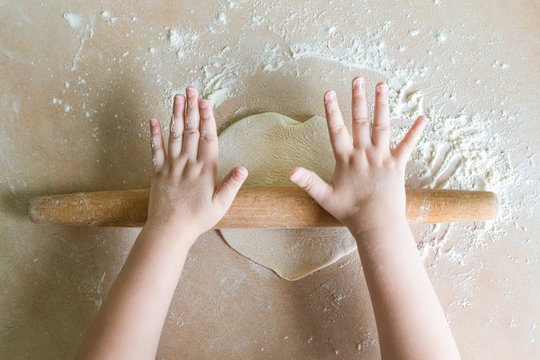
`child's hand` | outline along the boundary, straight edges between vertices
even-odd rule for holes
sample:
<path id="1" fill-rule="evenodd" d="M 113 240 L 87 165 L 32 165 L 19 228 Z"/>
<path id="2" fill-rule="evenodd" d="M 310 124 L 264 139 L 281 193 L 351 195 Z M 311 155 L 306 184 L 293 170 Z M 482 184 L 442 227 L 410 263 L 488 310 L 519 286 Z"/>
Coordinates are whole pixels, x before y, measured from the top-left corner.
<path id="1" fill-rule="evenodd" d="M 389 226 L 405 220 L 405 193 L 404 176 L 406 163 L 426 124 L 426 119 L 422 116 L 418 118 L 404 138 L 395 148 L 391 149 L 389 141 L 390 134 L 389 127 L 388 86 L 383 83 L 377 83 L 373 125 L 370 132 L 370 123 L 368 119 L 368 109 L 363 78 L 355 78 L 353 82 L 352 97 L 352 123 L 353 141 L 351 141 L 338 105 L 335 92 L 329 90 L 324 97 L 327 122 L 332 146 L 335 154 L 336 164 L 332 180 L 329 185 L 314 173 L 303 168 L 296 168 L 291 173 L 291 180 L 306 190 L 319 204 L 351 230 L 355 234 L 378 227 Z"/>
<path id="2" fill-rule="evenodd" d="M 163 231 L 172 232 L 172 235 L 189 234 L 193 242 L 201 234 L 213 227 L 225 214 L 247 176 L 247 169 L 236 166 L 217 186 L 218 156 L 218 140 L 215 121 L 211 105 L 207 100 L 199 101 L 197 90 L 190 86 L 186 90 L 187 102 L 183 95 L 175 95 L 167 154 L 165 150 L 160 124 L 157 119 L 152 119 L 150 125 L 153 162 L 153 172 L 146 228 L 159 228 Z"/>

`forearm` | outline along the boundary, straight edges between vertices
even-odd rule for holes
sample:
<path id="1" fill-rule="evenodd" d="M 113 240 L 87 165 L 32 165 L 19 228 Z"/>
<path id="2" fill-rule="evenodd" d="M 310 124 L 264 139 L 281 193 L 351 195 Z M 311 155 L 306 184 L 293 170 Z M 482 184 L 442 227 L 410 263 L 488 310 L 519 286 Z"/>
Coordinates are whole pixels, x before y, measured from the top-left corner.
<path id="1" fill-rule="evenodd" d="M 192 239 L 177 239 L 167 235 L 166 231 L 159 232 L 149 229 L 143 229 L 136 241 L 117 279 L 113 285 L 95 321 L 86 336 L 78 355 L 79 359 L 95 358 L 104 359 L 117 359 L 121 358 L 140 359 L 149 359 L 155 357 L 161 331 L 189 249 Z"/>
<path id="2" fill-rule="evenodd" d="M 404 218 L 388 226 L 360 232 L 352 232 L 356 239 L 375 315 L 381 347 L 382 358 L 399 359 L 422 359 L 445 358 L 452 359 L 459 358 L 459 354 L 439 301 L 425 270 L 409 227 Z"/>

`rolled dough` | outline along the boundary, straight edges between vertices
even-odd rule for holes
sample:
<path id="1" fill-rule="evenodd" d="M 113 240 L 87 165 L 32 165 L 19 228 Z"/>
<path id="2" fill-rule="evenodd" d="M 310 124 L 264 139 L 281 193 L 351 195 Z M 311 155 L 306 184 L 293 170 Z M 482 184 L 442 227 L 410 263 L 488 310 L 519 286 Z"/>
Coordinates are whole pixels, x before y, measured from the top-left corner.
<path id="1" fill-rule="evenodd" d="M 232 167 L 241 165 L 247 168 L 249 172 L 245 185 L 267 185 L 294 186 L 288 176 L 294 167 L 301 166 L 315 171 L 325 180 L 330 180 L 335 164 L 327 129 L 325 119 L 315 116 L 302 123 L 280 114 L 268 112 L 244 118 L 227 128 L 219 137 L 219 179 L 223 178 Z M 221 233 L 228 244 L 236 251 L 261 265 L 270 268 L 283 278 L 289 280 L 296 280 L 333 263 L 342 257 L 356 249 L 356 243 L 346 228 L 319 228 L 317 229 L 222 229 Z"/>

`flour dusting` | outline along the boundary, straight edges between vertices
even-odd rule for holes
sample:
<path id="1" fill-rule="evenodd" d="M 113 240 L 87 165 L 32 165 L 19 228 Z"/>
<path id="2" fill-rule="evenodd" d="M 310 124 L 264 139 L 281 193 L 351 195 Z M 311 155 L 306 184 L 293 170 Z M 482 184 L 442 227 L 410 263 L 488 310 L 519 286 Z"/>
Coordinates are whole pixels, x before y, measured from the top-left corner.
<path id="1" fill-rule="evenodd" d="M 79 28 L 81 25 L 81 20 L 79 15 L 71 13 L 64 13 L 63 18 L 64 16 L 64 18 L 72 28 Z"/>
<path id="2" fill-rule="evenodd" d="M 182 32 L 177 29 L 172 28 L 174 29 L 170 29 L 167 35 L 167 39 L 170 49 L 176 51 L 177 56 L 179 60 L 183 58 L 190 46 L 192 46 L 198 38 L 199 36 L 193 33 Z"/>

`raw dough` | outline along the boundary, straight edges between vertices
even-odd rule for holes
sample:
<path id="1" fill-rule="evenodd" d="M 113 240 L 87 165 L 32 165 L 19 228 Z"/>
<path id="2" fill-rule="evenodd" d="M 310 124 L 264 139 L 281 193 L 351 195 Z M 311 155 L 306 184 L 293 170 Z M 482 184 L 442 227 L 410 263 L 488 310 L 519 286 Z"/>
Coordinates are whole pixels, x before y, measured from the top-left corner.
<path id="1" fill-rule="evenodd" d="M 228 127 L 219 137 L 219 178 L 223 178 L 232 167 L 242 165 L 248 169 L 249 176 L 244 185 L 276 185 L 295 186 L 288 177 L 291 170 L 298 165 L 315 171 L 324 179 L 328 181 L 331 177 L 335 163 L 328 135 L 325 119 L 315 116 L 302 123 L 280 114 L 267 112 L 245 118 Z M 346 228 L 320 228 L 318 229 L 222 229 L 221 233 L 228 244 L 241 254 L 258 263 L 271 269 L 284 279 L 296 280 L 333 263 L 356 248 L 356 243 Z"/>

